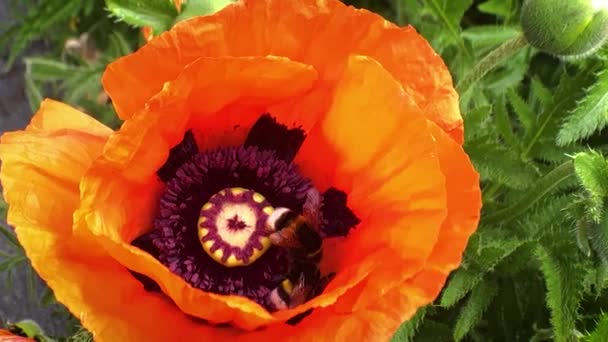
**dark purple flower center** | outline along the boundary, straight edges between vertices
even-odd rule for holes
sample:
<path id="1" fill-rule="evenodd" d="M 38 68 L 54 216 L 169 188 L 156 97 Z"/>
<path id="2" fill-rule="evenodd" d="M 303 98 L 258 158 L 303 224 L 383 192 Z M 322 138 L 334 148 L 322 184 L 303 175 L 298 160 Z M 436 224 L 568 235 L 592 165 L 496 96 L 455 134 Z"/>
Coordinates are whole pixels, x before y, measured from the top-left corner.
<path id="1" fill-rule="evenodd" d="M 150 253 L 175 273 L 195 287 L 208 292 L 246 296 L 269 309 L 268 296 L 290 273 L 294 259 L 289 249 L 272 246 L 269 241 L 266 221 L 273 208 L 282 207 L 301 213 L 308 192 L 313 186 L 310 180 L 301 175 L 293 160 L 306 136 L 300 128 L 290 129 L 278 123 L 269 114 L 264 114 L 255 122 L 243 146 L 227 147 L 199 152 L 192 132 L 186 132 L 183 141 L 171 149 L 169 158 L 156 174 L 166 183 L 166 188 L 160 199 L 157 215 L 151 231 L 136 239 L 132 244 Z M 319 228 L 322 237 L 343 236 L 360 221 L 346 205 L 346 193 L 331 187 L 322 196 L 323 204 L 321 208 Z M 148 289 L 158 289 L 144 275 L 135 274 Z M 321 289 L 313 294 L 318 295 Z"/>

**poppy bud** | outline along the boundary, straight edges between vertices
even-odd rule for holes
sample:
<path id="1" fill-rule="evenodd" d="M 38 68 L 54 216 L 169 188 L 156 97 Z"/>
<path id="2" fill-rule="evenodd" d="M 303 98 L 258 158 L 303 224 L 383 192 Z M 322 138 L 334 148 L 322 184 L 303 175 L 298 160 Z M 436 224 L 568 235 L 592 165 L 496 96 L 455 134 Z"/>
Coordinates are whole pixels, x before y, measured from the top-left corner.
<path id="1" fill-rule="evenodd" d="M 564 58 L 578 58 L 587 56 L 601 47 L 608 36 L 608 2 L 603 0 L 570 0 L 566 1 L 556 0 L 528 0 L 523 4 L 521 16 L 521 23 L 524 35 L 531 45 L 545 52 Z"/>

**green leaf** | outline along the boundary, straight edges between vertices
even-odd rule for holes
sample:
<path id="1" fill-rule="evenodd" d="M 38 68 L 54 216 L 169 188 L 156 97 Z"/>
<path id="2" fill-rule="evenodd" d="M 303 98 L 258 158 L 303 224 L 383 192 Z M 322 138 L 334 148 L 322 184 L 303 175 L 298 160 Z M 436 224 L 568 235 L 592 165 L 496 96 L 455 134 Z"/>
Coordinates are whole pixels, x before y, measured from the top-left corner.
<path id="1" fill-rule="evenodd" d="M 473 140 L 465 141 L 465 149 L 470 156 L 476 169 L 480 174 L 483 181 L 493 181 L 514 189 L 525 189 L 532 185 L 538 177 L 536 169 L 529 163 L 523 161 L 519 153 L 500 144 L 500 142 L 486 139 Z"/>
<path id="2" fill-rule="evenodd" d="M 177 11 L 171 1 L 163 0 L 106 0 L 106 6 L 113 16 L 133 26 L 138 27 L 150 26 L 156 35 L 167 30 L 172 26 L 177 16 Z"/>
<path id="3" fill-rule="evenodd" d="M 24 58 L 26 69 L 26 73 L 28 73 L 32 80 L 39 81 L 49 81 L 60 80 L 69 76 L 74 72 L 73 67 L 62 62 L 57 61 L 53 59 L 37 57 Z"/>
<path id="4" fill-rule="evenodd" d="M 532 128 L 536 120 L 536 115 L 532 109 L 528 105 L 512 88 L 507 93 L 508 98 L 511 106 L 518 118 L 521 123 L 527 132 L 532 130 Z"/>
<path id="5" fill-rule="evenodd" d="M 443 307 L 448 308 L 453 306 L 463 298 L 476 286 L 480 283 L 485 275 L 493 270 L 498 264 L 504 260 L 520 247 L 524 245 L 527 241 L 505 236 L 502 232 L 496 233 L 477 232 L 471 239 L 467 248 L 464 259 L 473 264 L 468 268 L 461 267 L 453 272 L 448 283 L 443 289 L 439 303 Z"/>
<path id="6" fill-rule="evenodd" d="M 466 46 L 460 34 L 461 29 L 459 24 L 465 11 L 471 6 L 473 0 L 426 0 L 426 3 L 435 15 L 443 24 L 449 33 L 452 40 L 457 43 L 461 52 L 462 53 L 472 59 L 473 58 L 473 54 L 470 48 Z"/>
<path id="7" fill-rule="evenodd" d="M 574 156 L 574 167 L 576 175 L 583 187 L 589 194 L 591 203 L 590 210 L 592 217 L 595 222 L 599 222 L 603 211 L 605 200 L 608 195 L 608 161 L 601 155 L 594 151 L 589 152 L 583 152 L 579 153 Z"/>
<path id="8" fill-rule="evenodd" d="M 44 306 L 46 306 L 51 305 L 56 303 L 56 300 L 53 291 L 49 287 L 45 287 L 43 291 L 42 295 L 40 299 L 40 303 Z"/>
<path id="9" fill-rule="evenodd" d="M 472 290 L 470 295 L 460 313 L 456 322 L 453 336 L 456 341 L 461 341 L 470 331 L 474 327 L 478 324 L 481 319 L 483 314 L 488 308 L 496 295 L 498 284 L 494 281 L 489 280 L 480 283 Z"/>
<path id="10" fill-rule="evenodd" d="M 426 307 L 422 308 L 418 309 L 415 315 L 407 321 L 401 325 L 391 340 L 393 342 L 413 342 L 417 331 L 424 319 L 426 314 Z"/>
<path id="11" fill-rule="evenodd" d="M 500 0 L 488 0 L 478 5 L 478 8 L 481 12 L 494 15 L 503 17 L 507 17 L 510 13 L 511 9 L 511 5 L 510 1 Z"/>
<path id="12" fill-rule="evenodd" d="M 542 81 L 535 77 L 531 78 L 531 90 L 533 95 L 540 103 L 544 107 L 550 105 L 553 96 L 551 92 L 542 82 Z"/>
<path id="13" fill-rule="evenodd" d="M 556 132 L 560 123 L 563 119 L 565 113 L 576 105 L 576 101 L 581 95 L 584 89 L 590 85 L 593 72 L 597 67 L 597 63 L 592 63 L 580 71 L 574 76 L 570 76 L 565 72 L 561 74 L 559 84 L 553 93 L 551 104 L 545 107 L 537 119 L 534 129 L 527 133 L 525 139 L 527 146 L 524 150 L 524 156 L 543 156 L 543 150 L 538 148 L 537 144 L 545 138 L 554 141 Z"/>
<path id="14" fill-rule="evenodd" d="M 589 233 L 590 227 L 592 223 L 587 216 L 583 216 L 576 220 L 575 229 L 577 244 L 582 253 L 589 258 L 591 255 L 591 247 L 589 239 Z"/>
<path id="15" fill-rule="evenodd" d="M 592 224 L 588 227 L 587 235 L 589 239 L 591 245 L 594 251 L 598 256 L 604 265 L 608 265 L 608 215 L 604 214 L 601 218 L 599 222 Z"/>
<path id="16" fill-rule="evenodd" d="M 18 249 L 20 249 L 21 248 L 19 243 L 13 232 L 13 229 L 9 226 L 3 222 L 5 218 L 0 218 L 0 237 L 4 238 L 5 241 L 9 243 L 14 247 Z M 0 207 L 3 202 L 1 196 L 0 198 Z"/>
<path id="17" fill-rule="evenodd" d="M 597 79 L 593 85 L 587 89 L 586 93 L 583 99 L 578 102 L 577 105 L 566 118 L 557 136 L 557 144 L 561 146 L 569 144 L 573 142 L 581 140 L 604 128 L 608 123 L 608 69 L 605 69 L 597 75 Z"/>
<path id="18" fill-rule="evenodd" d="M 490 122 L 492 107 L 490 106 L 480 106 L 482 107 L 475 108 L 469 111 L 464 112 L 463 115 L 464 124 L 466 128 L 465 133 L 465 141 L 467 141 L 474 138 L 474 137 L 487 134 L 490 127 L 492 126 Z"/>
<path id="19" fill-rule="evenodd" d="M 451 307 L 458 303 L 463 298 L 480 282 L 483 277 L 484 273 L 476 271 L 460 268 L 453 272 L 447 285 L 443 290 L 440 300 L 440 305 L 447 308 Z"/>
<path id="20" fill-rule="evenodd" d="M 72 336 L 67 340 L 70 342 L 94 342 L 94 339 L 91 333 L 81 326 L 78 331 Z"/>
<path id="21" fill-rule="evenodd" d="M 416 342 L 445 342 L 452 341 L 451 337 L 452 333 L 450 326 L 448 324 L 429 319 L 426 319 L 420 327 L 415 339 Z"/>
<path id="22" fill-rule="evenodd" d="M 177 17 L 176 21 L 182 21 L 196 16 L 213 14 L 228 5 L 235 2 L 237 0 L 189 0 L 182 5 L 182 11 Z"/>
<path id="23" fill-rule="evenodd" d="M 475 26 L 469 27 L 462 32 L 462 37 L 470 41 L 473 49 L 477 55 L 482 55 L 488 49 L 499 45 L 506 41 L 516 37 L 521 32 L 517 27 L 513 27 L 498 25 L 484 25 L 482 26 Z"/>
<path id="24" fill-rule="evenodd" d="M 62 82 L 62 88 L 65 92 L 64 98 L 65 102 L 72 104 L 77 104 L 82 99 L 86 97 L 95 99 L 99 94 L 101 90 L 101 83 L 102 69 L 98 68 L 83 68 Z"/>
<path id="25" fill-rule="evenodd" d="M 9 331 L 13 332 L 26 337 L 34 339 L 41 342 L 53 342 L 54 340 L 47 336 L 43 330 L 35 321 L 27 319 L 28 320 L 23 320 L 14 324 L 9 325 Z"/>
<path id="26" fill-rule="evenodd" d="M 37 111 L 43 99 L 41 91 L 39 87 L 27 72 L 24 77 L 25 85 L 25 91 L 28 102 L 32 111 Z"/>
<path id="27" fill-rule="evenodd" d="M 32 303 L 36 298 L 37 291 L 36 280 L 36 274 L 30 264 L 28 264 L 25 268 L 26 291 L 27 297 Z"/>
<path id="28" fill-rule="evenodd" d="M 109 37 L 109 46 L 107 56 L 112 60 L 126 55 L 132 52 L 132 49 L 129 42 L 125 38 L 120 32 L 112 32 Z"/>
<path id="29" fill-rule="evenodd" d="M 1 262 L 0 263 L 0 272 L 5 272 L 13 270 L 15 266 L 27 260 L 25 256 L 23 255 L 17 255 L 19 256 L 14 256 L 5 260 Z"/>
<path id="30" fill-rule="evenodd" d="M 569 255 L 562 250 L 558 249 L 554 251 L 544 246 L 539 246 L 536 252 L 536 256 L 540 262 L 540 267 L 545 279 L 547 289 L 546 302 L 551 311 L 551 323 L 553 327 L 554 339 L 557 342 L 562 342 L 571 341 L 576 327 L 577 315 L 582 295 L 582 287 L 581 285 L 582 275 L 579 268 L 573 260 L 568 260 Z"/>
<path id="31" fill-rule="evenodd" d="M 67 22 L 70 18 L 78 13 L 86 1 L 76 0 L 69 0 L 65 1 L 43 1 L 37 8 L 22 19 L 23 25 L 16 24 L 13 28 L 4 33 L 2 41 L 13 39 L 8 58 L 5 65 L 5 69 L 9 69 L 15 61 L 18 56 L 23 52 L 30 42 L 44 34 L 51 27 L 61 22 Z M 4 42 L 0 42 L 0 45 L 4 45 Z"/>
<path id="32" fill-rule="evenodd" d="M 573 163 L 569 161 L 557 167 L 542 177 L 528 190 L 524 196 L 517 201 L 506 208 L 489 214 L 484 218 L 486 223 L 490 224 L 503 223 L 503 224 L 522 215 L 527 210 L 531 208 L 535 203 L 543 198 L 562 183 L 575 174 L 574 171 Z"/>
<path id="33" fill-rule="evenodd" d="M 519 141 L 513 131 L 513 128 L 511 124 L 511 120 L 507 111 L 504 98 L 500 97 L 497 102 L 494 109 L 496 127 L 507 144 L 507 145 L 516 150 L 520 150 L 521 148 Z"/>
<path id="34" fill-rule="evenodd" d="M 527 213 L 517 220 L 514 224 L 509 226 L 518 228 L 517 234 L 521 228 L 521 235 L 531 240 L 535 240 L 544 238 L 546 233 L 552 225 L 567 225 L 566 221 L 572 221 L 571 217 L 565 213 L 566 209 L 570 209 L 573 202 L 578 200 L 572 195 L 560 195 L 556 196 L 546 197 L 536 203 Z M 522 196 L 517 199 L 521 200 Z"/>
<path id="35" fill-rule="evenodd" d="M 604 314 L 599 315 L 599 319 L 595 328 L 587 337 L 585 340 L 587 342 L 603 342 L 608 341 L 608 314 Z"/>
<path id="36" fill-rule="evenodd" d="M 6 220 L 6 216 L 8 211 L 8 205 L 5 201 L 1 193 L 0 194 L 0 222 L 2 222 Z"/>

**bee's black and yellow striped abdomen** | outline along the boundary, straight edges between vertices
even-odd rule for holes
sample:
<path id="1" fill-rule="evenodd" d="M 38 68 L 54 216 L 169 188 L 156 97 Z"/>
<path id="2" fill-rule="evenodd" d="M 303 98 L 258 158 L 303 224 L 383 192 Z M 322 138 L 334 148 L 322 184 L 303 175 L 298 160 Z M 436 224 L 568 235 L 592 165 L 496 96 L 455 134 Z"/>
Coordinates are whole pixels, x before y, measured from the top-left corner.
<path id="1" fill-rule="evenodd" d="M 308 224 L 303 216 L 292 210 L 288 210 L 281 215 L 277 220 L 275 229 L 279 231 L 283 229 L 294 229 L 295 238 L 300 242 L 303 247 L 303 251 L 299 251 L 308 259 L 321 259 L 322 239 L 318 232 L 310 225 Z"/>

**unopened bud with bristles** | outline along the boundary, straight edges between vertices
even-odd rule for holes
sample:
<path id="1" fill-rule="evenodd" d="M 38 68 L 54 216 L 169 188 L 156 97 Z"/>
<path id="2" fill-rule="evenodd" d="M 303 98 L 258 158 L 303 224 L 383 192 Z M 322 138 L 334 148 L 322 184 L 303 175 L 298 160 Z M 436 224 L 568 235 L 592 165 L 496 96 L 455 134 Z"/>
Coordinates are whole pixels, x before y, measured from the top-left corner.
<path id="1" fill-rule="evenodd" d="M 521 18 L 521 25 L 525 36 L 529 43 L 540 50 L 565 59 L 586 57 L 594 52 L 602 46 L 608 37 L 608 0 L 526 0 L 522 7 Z"/>

